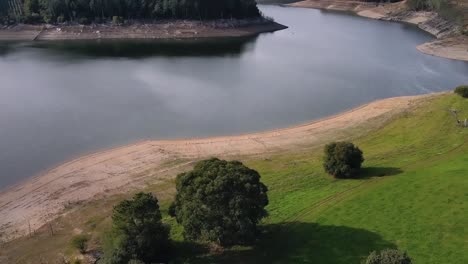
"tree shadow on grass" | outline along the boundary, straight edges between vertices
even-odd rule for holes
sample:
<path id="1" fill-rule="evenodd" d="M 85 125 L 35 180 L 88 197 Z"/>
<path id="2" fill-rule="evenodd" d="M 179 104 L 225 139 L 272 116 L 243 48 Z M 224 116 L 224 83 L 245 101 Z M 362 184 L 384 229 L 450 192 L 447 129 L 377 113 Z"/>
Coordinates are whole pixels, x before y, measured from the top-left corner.
<path id="1" fill-rule="evenodd" d="M 391 167 L 363 167 L 362 169 L 361 167 L 360 175 L 356 178 L 361 179 L 365 179 L 375 177 L 392 176 L 400 174 L 404 171 L 399 168 Z"/>
<path id="2" fill-rule="evenodd" d="M 394 244 L 384 240 L 380 235 L 363 229 L 354 228 L 343 226 L 336 226 L 320 225 L 312 223 L 292 222 L 290 223 L 270 225 L 263 226 L 264 231 L 256 245 L 249 248 L 232 248 L 227 250 L 220 254 L 200 256 L 192 263 L 304 263 L 327 264 L 344 264 L 361 263 L 370 252 L 374 250 L 380 250 L 386 248 L 397 248 Z"/>

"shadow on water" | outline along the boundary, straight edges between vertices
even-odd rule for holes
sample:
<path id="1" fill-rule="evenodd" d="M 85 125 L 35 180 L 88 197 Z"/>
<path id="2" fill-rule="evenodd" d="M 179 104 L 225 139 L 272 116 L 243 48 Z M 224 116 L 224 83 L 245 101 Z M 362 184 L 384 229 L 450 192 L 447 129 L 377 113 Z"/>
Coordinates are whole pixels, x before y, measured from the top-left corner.
<path id="1" fill-rule="evenodd" d="M 232 38 L 212 39 L 150 40 L 136 40 L 138 41 L 122 40 L 78 41 L 68 41 L 36 42 L 28 46 L 30 47 L 45 50 L 52 53 L 82 57 L 119 58 L 144 58 L 157 56 L 172 57 L 212 57 L 239 56 L 251 48 L 257 37 L 250 37 L 248 38 Z M 11 52 L 12 48 L 5 47 L 3 53 Z M 3 50 L 0 50 L 1 55 Z"/>
<path id="2" fill-rule="evenodd" d="M 341 264 L 360 263 L 372 250 L 380 250 L 386 248 L 397 248 L 394 244 L 385 240 L 378 234 L 362 229 L 343 226 L 337 226 L 321 225 L 313 223 L 293 222 L 289 223 L 267 225 L 263 227 L 264 231 L 256 245 L 252 247 L 235 248 L 226 250 L 222 253 L 213 255 L 199 255 L 199 257 L 190 261 L 190 263 L 300 263 Z M 202 254 L 203 250 L 194 251 Z"/>
<path id="3" fill-rule="evenodd" d="M 10 53 L 14 50 L 14 45 L 11 43 L 0 43 L 0 56 L 4 56 Z"/>

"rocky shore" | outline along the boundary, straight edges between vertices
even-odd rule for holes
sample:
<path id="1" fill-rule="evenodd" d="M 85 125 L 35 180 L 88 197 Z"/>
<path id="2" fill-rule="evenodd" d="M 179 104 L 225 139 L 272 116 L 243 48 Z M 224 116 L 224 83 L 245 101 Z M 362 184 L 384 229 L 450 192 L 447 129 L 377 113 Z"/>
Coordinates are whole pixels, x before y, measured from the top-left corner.
<path id="1" fill-rule="evenodd" d="M 310 8 L 339 11 L 351 12 L 364 17 L 381 20 L 407 23 L 416 25 L 421 29 L 435 36 L 437 39 L 433 41 L 419 45 L 417 49 L 422 52 L 431 55 L 458 60 L 468 61 L 468 36 L 460 34 L 461 28 L 453 23 L 442 18 L 434 12 L 417 12 L 408 10 L 404 1 L 396 3 L 379 4 L 356 1 L 336 0 L 307 0 L 287 5 L 294 7 Z"/>

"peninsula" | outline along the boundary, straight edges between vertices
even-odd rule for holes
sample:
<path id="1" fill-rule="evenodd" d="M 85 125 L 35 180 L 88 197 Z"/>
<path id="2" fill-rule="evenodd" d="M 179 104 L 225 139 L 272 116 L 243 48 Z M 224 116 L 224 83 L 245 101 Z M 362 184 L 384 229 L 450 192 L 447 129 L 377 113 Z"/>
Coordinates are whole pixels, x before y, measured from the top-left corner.
<path id="1" fill-rule="evenodd" d="M 42 1 L 32 0 L 9 0 L 0 2 L 0 40 L 9 41 L 60 40 L 115 39 L 152 39 L 226 37 L 241 37 L 250 36 L 265 32 L 270 32 L 288 28 L 262 16 L 254 0 L 215 1 L 201 0 L 185 2 L 166 0 L 150 0 L 136 3 L 125 1 L 105 1 L 107 2 L 84 0 L 77 4 L 71 1 L 51 0 Z"/>

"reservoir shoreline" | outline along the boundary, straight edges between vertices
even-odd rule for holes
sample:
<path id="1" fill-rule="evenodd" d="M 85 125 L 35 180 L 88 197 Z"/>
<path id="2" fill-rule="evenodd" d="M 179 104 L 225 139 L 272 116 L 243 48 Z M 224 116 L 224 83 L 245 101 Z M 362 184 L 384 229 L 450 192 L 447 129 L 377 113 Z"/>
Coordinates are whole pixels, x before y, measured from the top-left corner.
<path id="1" fill-rule="evenodd" d="M 366 104 L 339 114 L 317 120 L 300 125 L 282 129 L 232 136 L 171 140 L 145 140 L 132 144 L 100 151 L 73 159 L 37 176 L 26 180 L 0 191 L 0 231 L 3 235 L 3 241 L 9 241 L 27 235 L 30 228 L 34 231 L 64 213 L 70 206 L 116 194 L 142 188 L 156 182 L 174 177 L 174 171 L 182 167 L 190 166 L 194 161 L 215 156 L 223 158 L 237 158 L 241 156 L 273 154 L 282 151 L 300 150 L 320 146 L 330 141 L 343 139 L 348 131 L 362 129 L 362 134 L 374 127 L 378 127 L 394 117 L 441 93 L 414 96 L 406 96 L 383 99 Z"/>
<path id="2" fill-rule="evenodd" d="M 315 119 L 312 116 L 299 121 L 244 131 L 267 131 L 249 134 L 236 133 L 236 123 L 225 131 L 238 136 L 180 139 L 180 140 L 141 140 L 138 139 L 159 138 L 158 133 L 140 134 L 135 140 L 124 141 L 119 139 L 106 146 L 113 146 L 134 141 L 134 144 L 114 148 L 97 147 L 103 140 L 94 129 L 79 130 L 82 127 L 100 128 L 103 123 L 114 123 L 119 125 L 109 127 L 119 131 L 127 127 L 135 128 L 135 131 L 150 131 L 154 127 L 147 125 L 159 121 L 157 118 L 135 119 L 135 116 L 154 115 L 155 112 L 171 120 L 181 120 L 181 115 L 166 115 L 165 108 L 153 108 L 155 98 L 165 99 L 159 102 L 173 102 L 175 98 L 178 107 L 181 105 L 189 108 L 168 108 L 179 110 L 193 109 L 194 103 L 218 102 L 213 98 L 239 99 L 234 102 L 244 102 L 246 98 L 253 98 L 249 102 L 255 106 L 265 98 L 265 94 L 277 94 L 281 100 L 271 100 L 273 108 L 266 107 L 260 112 L 263 119 L 266 115 L 273 113 L 277 119 L 279 114 L 287 113 L 286 118 L 291 120 L 302 112 L 288 112 L 288 108 L 300 108 L 302 100 L 294 98 L 293 84 L 299 83 L 301 87 L 316 86 L 319 93 L 304 93 L 310 89 L 301 89 L 298 98 L 306 98 L 307 105 L 313 104 L 315 98 L 327 102 L 335 97 L 327 97 L 327 91 L 334 87 L 332 80 L 346 80 L 347 76 L 360 76 L 359 72 L 344 71 L 341 75 L 327 75 L 327 69 L 334 71 L 348 61 L 350 66 L 356 65 L 353 56 L 345 56 L 358 51 L 365 43 L 359 42 L 349 50 L 332 47 L 326 49 L 330 43 L 345 43 L 335 36 L 341 37 L 342 23 L 331 30 L 326 30 L 322 34 L 334 33 L 323 39 L 327 41 L 321 44 L 316 36 L 320 36 L 312 25 L 322 25 L 327 16 L 318 15 L 316 20 L 304 25 L 311 13 L 318 14 L 318 11 L 289 8 L 286 12 L 294 12 L 286 24 L 291 25 L 291 30 L 264 35 L 255 43 L 257 51 L 269 50 L 269 53 L 250 53 L 255 54 L 249 62 L 249 47 L 235 47 L 236 54 L 242 54 L 241 60 L 234 56 L 210 58 L 208 63 L 204 60 L 191 65 L 192 57 L 169 58 L 169 64 L 156 64 L 165 59 L 163 55 L 152 59 L 130 60 L 114 59 L 107 57 L 99 62 L 99 67 L 89 68 L 87 62 L 95 60 L 78 58 L 70 64 L 68 60 L 74 56 L 65 57 L 66 63 L 60 60 L 51 63 L 36 49 L 26 48 L 25 59 L 13 68 L 6 51 L 5 76 L 17 76 L 15 72 L 20 72 L 20 76 L 11 81 L 13 92 L 33 89 L 18 94 L 12 105 L 5 99 L 5 105 L 14 110 L 20 98 L 41 97 L 49 85 L 54 96 L 31 110 L 47 113 L 69 110 L 66 115 L 53 116 L 48 122 L 43 122 L 43 116 L 31 115 L 30 121 L 38 120 L 42 122 L 30 129 L 45 127 L 43 134 L 51 133 L 52 137 L 43 136 L 28 141 L 30 133 L 22 138 L 20 132 L 29 130 L 11 128 L 9 149 L 16 149 L 15 146 L 36 146 L 35 142 L 50 142 L 38 147 L 42 156 L 43 150 L 53 153 L 59 158 L 40 169 L 26 175 L 34 176 L 0 191 L 0 234 L 2 240 L 11 240 L 28 234 L 29 225 L 34 231 L 77 205 L 116 194 L 139 190 L 160 181 L 171 181 L 177 171 L 186 170 L 194 161 L 215 156 L 222 158 L 237 159 L 253 155 L 262 157 L 285 151 L 306 151 L 331 141 L 349 139 L 377 129 L 397 115 L 403 114 L 433 95 L 392 97 L 397 95 L 430 94 L 431 91 L 442 91 L 466 81 L 465 71 L 460 72 L 463 78 L 442 79 L 432 73 L 451 74 L 458 71 L 444 72 L 445 68 L 431 68 L 430 61 L 439 60 L 419 53 L 413 47 L 431 37 L 419 30 L 416 35 L 423 36 L 423 40 L 403 42 L 398 38 L 382 49 L 375 50 L 373 57 L 366 48 L 357 53 L 362 58 L 374 58 L 387 52 L 392 56 L 400 53 L 392 47 L 405 47 L 409 52 L 404 54 L 415 55 L 423 77 L 429 71 L 431 83 L 425 82 L 425 78 L 410 78 L 408 69 L 377 67 L 376 71 L 361 66 L 363 76 L 375 76 L 375 79 L 351 80 L 346 85 L 353 93 L 339 90 L 339 97 L 350 97 L 356 93 L 360 98 L 370 94 L 365 100 L 352 105 L 346 104 L 346 101 L 336 101 L 337 105 L 348 105 L 332 112 L 339 115 L 324 114 L 327 118 Z M 353 16 L 336 15 L 346 23 L 356 21 L 357 24 L 347 27 L 350 37 L 361 40 L 363 32 L 359 30 L 363 24 L 379 26 L 377 32 L 388 34 L 393 29 L 415 31 L 414 29 L 392 23 L 370 22 Z M 234 76 L 233 80 L 243 80 L 253 73 L 263 79 L 250 85 L 249 83 L 236 83 L 223 90 L 218 89 L 223 83 L 214 78 L 204 82 L 199 77 L 211 72 L 213 77 L 228 78 Z M 68 155 L 54 147 L 83 142 L 104 150 L 98 152 L 81 151 L 90 155 Z M 308 50 L 320 50 L 323 54 L 335 54 L 335 58 L 315 56 L 306 57 L 300 45 L 302 43 Z M 365 90 L 367 83 L 380 82 L 385 90 L 398 90 L 394 93 L 373 94 L 374 84 Z M 19 151 L 12 161 L 32 168 L 32 158 L 21 160 L 25 152 Z M 329 76 L 324 84 L 305 77 L 314 72 Z M 273 37 L 284 43 L 267 50 L 260 44 L 271 43 Z M 126 82 L 131 75 L 127 69 L 134 69 L 150 61 L 147 66 L 136 71 L 132 82 Z M 271 67 L 265 72 L 260 71 L 261 65 L 272 65 L 280 59 L 290 62 L 285 64 L 276 63 L 277 67 Z M 43 81 L 29 85 L 22 76 L 36 76 Z M 262 121 L 251 115 L 251 111 L 246 111 L 247 115 L 241 115 L 243 121 Z M 388 65 L 392 57 L 384 57 L 378 64 L 372 61 L 371 66 Z M 264 77 L 274 74 L 283 78 L 291 76 L 289 79 L 272 79 L 271 82 L 264 82 Z M 72 106 L 70 109 L 60 106 L 49 110 L 50 101 Z M 68 122 L 70 129 L 66 125 L 54 130 L 48 128 L 50 124 Z M 59 79 L 58 84 L 50 83 L 50 76 L 57 78 L 64 74 L 72 79 Z M 198 88 L 212 87 L 208 96 L 200 96 Z M 226 111 L 238 115 L 242 112 L 237 103 L 234 108 L 226 108 Z M 320 111 L 327 107 L 321 104 L 315 109 L 304 108 L 307 113 Z M 232 87 L 245 87 L 246 93 L 232 93 Z M 87 119 L 87 113 L 105 113 L 96 119 Z M 406 81 L 396 85 L 384 85 L 393 82 L 397 76 Z M 82 102 L 89 102 L 81 115 L 75 115 L 81 108 Z M 284 59 L 304 59 L 302 64 L 296 64 Z M 35 55 L 39 58 L 36 68 L 30 66 Z M 206 71 L 195 71 L 201 65 L 210 64 Z M 271 53 L 279 57 L 273 61 L 264 59 Z M 317 120 L 303 125 L 290 127 L 289 124 L 303 123 L 308 120 Z M 424 89 L 399 90 L 416 86 L 428 86 Z M 126 87 L 143 87 L 142 93 L 133 88 L 127 93 Z M 288 106 L 274 112 L 283 100 Z M 174 138 L 190 137 L 195 134 L 173 135 Z M 162 78 L 167 75 L 176 77 L 177 82 Z M 101 77 L 112 76 L 106 80 L 117 80 L 114 82 L 99 81 Z M 234 68 L 225 67 L 226 61 L 234 62 Z M 82 141 L 81 135 L 99 140 Z M 293 36 L 305 36 L 312 41 L 301 40 Z M 113 71 L 98 71 L 95 75 L 94 69 L 106 68 Z M 190 87 L 190 89 L 173 90 L 172 87 Z M 165 128 L 172 124 L 162 122 L 159 125 Z M 216 112 L 210 108 L 200 114 Z M 63 84 L 70 84 L 70 89 L 62 89 Z M 141 107 L 149 110 L 140 112 L 134 110 Z M 103 129 L 107 138 L 111 129 Z M 109 102 L 101 98 L 116 97 Z M 60 138 L 61 133 L 74 136 Z M 270 128 L 287 127 L 286 129 L 270 130 Z M 190 78 L 180 80 L 184 73 Z M 195 123 L 187 123 L 186 128 L 192 127 Z M 41 69 L 53 67 L 53 72 Z M 17 111 L 22 119 L 23 109 Z M 445 65 L 453 62 L 440 60 Z M 122 122 L 123 120 L 136 120 L 136 122 Z M 246 104 L 245 109 L 255 110 Z M 13 118 L 10 113 L 4 120 Z M 189 32 L 179 32 L 189 37 Z M 6 172 L 13 180 L 14 174 Z M 179 95 L 186 95 L 186 102 Z M 217 71 L 218 69 L 229 69 L 229 71 Z M 85 82 L 85 79 L 92 79 L 93 82 Z M 232 115 L 222 120 L 231 120 Z M 293 49 L 298 52 L 286 53 Z M 283 53 L 287 55 L 282 57 L 277 55 Z M 318 62 L 313 68 L 315 58 Z M 70 67 L 63 72 L 60 69 Z M 376 98 L 388 98 L 374 101 Z M 42 140 L 52 138 L 53 141 Z M 68 160 L 66 163 L 56 162 Z M 301 69 L 300 74 L 294 74 Z"/>
<path id="3" fill-rule="evenodd" d="M 370 3 L 357 1 L 337 0 L 305 0 L 285 5 L 289 7 L 308 8 L 352 13 L 362 17 L 379 20 L 406 23 L 414 25 L 436 37 L 435 40 L 416 46 L 417 50 L 426 54 L 454 60 L 468 61 L 468 36 L 460 34 L 461 29 L 456 25 L 438 16 L 435 12 L 417 11 L 408 11 L 406 5 L 406 1 L 394 3 Z"/>
<path id="4" fill-rule="evenodd" d="M 276 31 L 288 28 L 269 19 L 261 19 L 225 20 L 203 21 L 179 20 L 165 20 L 152 23 L 147 23 L 139 21 L 135 21 L 124 25 L 100 24 L 82 25 L 32 25 L 20 24 L 8 27 L 0 28 L 0 41 L 44 41 L 67 40 L 128 40 L 133 39 L 137 40 L 150 39 L 180 39 L 203 38 L 230 37 L 244 37 L 253 36 L 263 33 Z"/>

